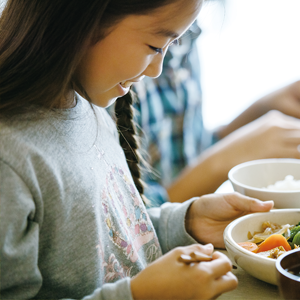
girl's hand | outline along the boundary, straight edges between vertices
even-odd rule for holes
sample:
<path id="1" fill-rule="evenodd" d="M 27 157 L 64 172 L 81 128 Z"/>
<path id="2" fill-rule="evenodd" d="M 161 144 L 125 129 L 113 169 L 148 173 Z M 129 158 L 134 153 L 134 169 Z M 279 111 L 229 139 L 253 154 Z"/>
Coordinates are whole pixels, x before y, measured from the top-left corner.
<path id="1" fill-rule="evenodd" d="M 203 246 L 198 244 L 185 247 L 176 248 L 149 265 L 131 280 L 131 288 L 133 299 L 188 299 L 214 299 L 223 293 L 235 289 L 237 285 L 237 278 L 231 273 L 232 265 L 227 256 L 219 252 L 213 252 L 213 246 L 210 244 Z M 212 255 L 213 261 L 188 264 L 179 261 L 178 259 L 182 253 L 188 255 L 195 251 L 201 252 L 207 255 Z"/>
<path id="2" fill-rule="evenodd" d="M 257 212 L 268 212 L 274 205 L 273 201 L 262 201 L 242 195 L 238 193 L 231 193 L 229 194 L 213 194 L 202 196 L 191 204 L 186 216 L 186 226 L 187 232 L 198 241 L 204 244 L 211 243 L 216 247 L 220 248 L 224 248 L 223 232 L 227 225 L 235 219 L 247 214 Z"/>

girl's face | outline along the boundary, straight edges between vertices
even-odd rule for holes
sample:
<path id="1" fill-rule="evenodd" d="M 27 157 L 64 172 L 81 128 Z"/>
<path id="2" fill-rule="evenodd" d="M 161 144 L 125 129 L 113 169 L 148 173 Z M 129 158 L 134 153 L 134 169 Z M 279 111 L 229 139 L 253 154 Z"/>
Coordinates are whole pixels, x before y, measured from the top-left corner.
<path id="1" fill-rule="evenodd" d="M 158 77 L 162 70 L 162 64 L 164 56 L 169 46 L 188 29 L 197 16 L 201 8 L 202 0 L 180 0 L 159 9 L 148 15 L 133 15 L 125 18 L 115 26 L 111 32 L 103 39 L 96 44 L 90 47 L 80 64 L 77 73 L 78 78 L 82 85 L 94 104 L 102 107 L 106 107 L 113 103 L 117 98 L 126 94 L 133 83 L 142 80 L 145 76 L 154 77 Z"/>

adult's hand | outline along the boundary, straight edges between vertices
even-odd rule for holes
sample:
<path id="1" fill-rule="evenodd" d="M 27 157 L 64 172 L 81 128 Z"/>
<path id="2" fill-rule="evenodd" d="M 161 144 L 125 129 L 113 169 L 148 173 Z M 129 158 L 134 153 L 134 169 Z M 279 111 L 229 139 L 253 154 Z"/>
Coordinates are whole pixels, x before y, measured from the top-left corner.
<path id="1" fill-rule="evenodd" d="M 198 241 L 203 244 L 211 243 L 216 247 L 221 248 L 225 248 L 223 237 L 223 233 L 227 225 L 235 219 L 244 215 L 257 212 L 268 212 L 274 205 L 273 201 L 261 201 L 257 199 L 245 196 L 238 193 L 230 193 L 228 194 L 212 194 L 203 196 L 194 201 L 191 205 L 186 216 L 186 228 L 188 233 Z"/>
<path id="2" fill-rule="evenodd" d="M 275 110 L 280 112 L 286 115 L 299 119 L 300 117 L 300 80 L 293 83 L 273 92 L 268 94 L 261 98 L 256 101 L 227 125 L 221 126 L 215 131 L 221 139 L 225 137 L 236 130 L 254 121 L 270 111 Z"/>
<path id="3" fill-rule="evenodd" d="M 276 110 L 280 111 L 285 114 L 292 116 L 296 118 L 300 118 L 300 81 L 295 82 L 269 94 L 259 100 L 258 99 L 258 103 L 263 106 L 267 110 Z"/>
<path id="4" fill-rule="evenodd" d="M 298 145 L 300 145 L 300 120 L 286 115 L 278 111 L 271 111 L 258 119 L 242 127 L 229 135 L 214 145 L 211 149 L 217 154 L 215 160 L 218 159 L 218 165 L 223 168 L 226 175 L 232 167 L 240 163 L 251 160 L 267 158 L 295 158 L 300 159 L 300 154 Z"/>

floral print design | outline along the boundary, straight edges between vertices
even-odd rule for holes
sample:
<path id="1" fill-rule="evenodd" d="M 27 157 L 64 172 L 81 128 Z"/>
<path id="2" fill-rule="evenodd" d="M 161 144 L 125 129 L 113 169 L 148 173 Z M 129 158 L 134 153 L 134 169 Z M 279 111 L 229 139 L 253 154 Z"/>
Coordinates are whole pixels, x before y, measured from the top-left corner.
<path id="1" fill-rule="evenodd" d="M 126 167 L 120 167 L 106 163 L 109 167 L 109 171 L 106 176 L 106 183 L 101 192 L 101 206 L 109 239 L 115 247 L 111 247 L 115 253 L 110 253 L 108 260 L 106 262 L 103 249 L 99 243 L 99 251 L 103 259 L 105 270 L 105 282 L 111 282 L 128 276 L 133 277 L 134 263 L 139 270 L 145 267 L 146 264 L 154 260 L 161 255 L 161 249 L 151 221 L 147 213 L 144 205 L 129 173 L 126 173 Z M 104 152 L 97 149 L 99 154 L 99 158 L 104 158 Z M 138 252 L 145 245 L 144 251 Z M 122 257 L 122 263 L 118 258 Z"/>

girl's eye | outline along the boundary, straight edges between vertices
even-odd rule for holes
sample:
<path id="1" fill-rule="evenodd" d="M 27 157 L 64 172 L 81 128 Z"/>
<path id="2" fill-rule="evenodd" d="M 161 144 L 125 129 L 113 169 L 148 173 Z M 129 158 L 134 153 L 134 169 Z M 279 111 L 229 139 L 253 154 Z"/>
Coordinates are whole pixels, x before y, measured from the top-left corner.
<path id="1" fill-rule="evenodd" d="M 180 40 L 178 39 L 176 39 L 169 45 L 171 46 L 175 45 L 173 46 L 177 46 L 181 45 Z"/>
<path id="2" fill-rule="evenodd" d="M 163 52 L 163 48 L 159 48 L 155 47 L 149 45 L 150 49 L 151 49 L 157 53 L 158 53 L 162 54 Z M 169 46 L 173 46 L 174 45 L 176 46 L 181 44 L 179 39 L 175 39 Z"/>
<path id="3" fill-rule="evenodd" d="M 163 53 L 163 49 L 161 48 L 154 47 L 149 45 L 150 49 L 151 49 L 157 53 L 163 54 L 161 53 Z"/>

